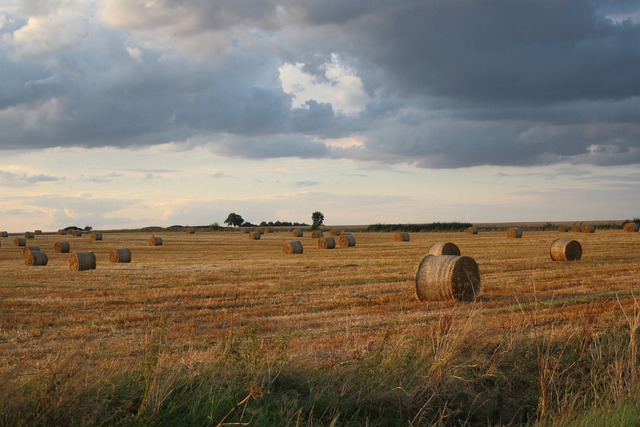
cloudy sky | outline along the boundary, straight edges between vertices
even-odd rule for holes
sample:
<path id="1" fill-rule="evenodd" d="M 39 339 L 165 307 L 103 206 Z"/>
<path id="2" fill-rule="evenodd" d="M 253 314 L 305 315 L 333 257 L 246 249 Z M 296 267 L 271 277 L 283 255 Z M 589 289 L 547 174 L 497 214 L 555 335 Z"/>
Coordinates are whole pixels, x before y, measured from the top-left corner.
<path id="1" fill-rule="evenodd" d="M 0 0 L 0 230 L 18 231 L 91 225 L 95 228 L 130 228 L 148 225 L 203 225 L 223 222 L 232 211 L 255 223 L 272 220 L 311 222 L 312 211 L 323 211 L 326 224 L 353 224 L 448 221 L 561 221 L 634 218 L 640 215 L 640 0 L 307 0 Z"/>

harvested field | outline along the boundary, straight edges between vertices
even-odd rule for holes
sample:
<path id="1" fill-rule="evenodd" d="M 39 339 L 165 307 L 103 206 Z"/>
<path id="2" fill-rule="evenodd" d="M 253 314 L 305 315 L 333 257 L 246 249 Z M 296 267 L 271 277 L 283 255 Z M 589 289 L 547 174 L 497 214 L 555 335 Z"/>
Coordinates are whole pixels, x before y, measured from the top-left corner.
<path id="1" fill-rule="evenodd" d="M 50 252 L 47 265 L 36 269 L 24 267 L 22 250 L 3 238 L 0 250 L 0 314 L 0 393 L 28 389 L 53 378 L 65 378 L 52 393 L 61 406 L 85 391 L 107 386 L 113 379 L 146 372 L 151 342 L 161 345 L 154 363 L 159 371 L 193 369 L 217 358 L 233 339 L 254 343 L 268 360 L 287 360 L 281 369 L 324 369 L 358 365 L 387 339 L 397 343 L 443 333 L 443 319 L 458 326 L 467 346 L 479 349 L 498 344 L 517 329 L 518 336 L 570 337 L 588 327 L 593 335 L 626 325 L 622 310 L 633 313 L 634 295 L 640 295 L 640 242 L 636 234 L 615 230 L 601 230 L 576 236 L 582 247 L 582 260 L 569 263 L 552 262 L 548 246 L 562 234 L 558 231 L 528 232 L 520 239 L 504 239 L 504 232 L 462 233 L 414 233 L 405 245 L 389 245 L 390 233 L 355 233 L 357 246 L 326 251 L 309 244 L 298 257 L 283 255 L 282 244 L 291 232 L 273 232 L 254 242 L 239 232 L 162 233 L 171 245 L 150 247 L 148 233 L 109 233 L 109 246 L 87 239 L 74 241 L 74 250 L 95 252 L 97 269 L 79 272 L 69 271 L 69 254 Z M 415 282 L 417 267 L 432 244 L 443 241 L 452 242 L 478 263 L 482 285 L 478 300 L 469 303 L 417 301 Z M 137 255 L 130 263 L 109 263 L 111 247 L 127 247 Z M 21 405 L 19 398 L 0 408 L 0 416 L 8 421 Z M 46 234 L 37 238 L 40 247 L 53 247 L 59 237 Z M 465 319 L 476 319 L 471 326 Z"/>

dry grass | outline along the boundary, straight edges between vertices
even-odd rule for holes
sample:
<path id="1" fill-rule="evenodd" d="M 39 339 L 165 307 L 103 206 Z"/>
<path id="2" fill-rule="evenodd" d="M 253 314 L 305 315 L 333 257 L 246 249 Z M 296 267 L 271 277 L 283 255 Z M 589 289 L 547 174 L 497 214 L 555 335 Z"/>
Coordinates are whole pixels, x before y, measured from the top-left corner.
<path id="1" fill-rule="evenodd" d="M 623 314 L 635 310 L 634 294 L 640 294 L 640 240 L 637 235 L 614 229 L 579 236 L 583 259 L 570 263 L 554 263 L 549 256 L 549 244 L 560 235 L 558 231 L 528 232 L 524 238 L 504 240 L 504 232 L 462 233 L 415 233 L 405 245 L 389 245 L 389 233 L 356 233 L 358 245 L 329 251 L 319 249 L 311 238 L 301 240 L 309 248 L 297 257 L 283 255 L 282 242 L 291 233 L 275 232 L 256 242 L 237 232 L 163 233 L 164 246 L 150 247 L 147 233 L 105 233 L 111 246 L 129 248 L 135 255 L 130 264 L 109 263 L 109 248 L 86 237 L 74 240 L 74 250 L 95 252 L 96 270 L 70 272 L 67 254 L 51 252 L 47 266 L 35 269 L 24 266 L 22 250 L 3 238 L 0 250 L 0 355 L 0 381 L 9 384 L 27 384 L 41 378 L 53 378 L 59 389 L 78 388 L 100 378 L 109 378 L 138 370 L 149 353 L 149 344 L 161 339 L 163 349 L 154 366 L 191 368 L 208 360 L 234 334 L 255 336 L 261 354 L 275 353 L 282 340 L 286 339 L 286 358 L 311 368 L 360 359 L 392 329 L 397 336 L 422 336 L 455 312 L 454 321 L 481 316 L 482 334 L 470 334 L 465 344 L 479 347 L 490 342 L 501 342 L 516 325 L 534 324 L 538 336 L 570 336 L 588 326 L 597 332 L 626 324 Z M 482 291 L 474 303 L 419 302 L 415 295 L 416 268 L 433 243 L 450 240 L 479 264 Z M 147 411 L 162 403 L 162 378 L 152 378 L 154 394 L 143 406 Z M 37 236 L 33 242 L 43 247 L 54 247 L 56 235 Z M 445 361 L 448 350 L 443 341 L 440 355 Z M 65 405 L 64 394 L 58 394 L 60 401 L 49 405 Z"/>

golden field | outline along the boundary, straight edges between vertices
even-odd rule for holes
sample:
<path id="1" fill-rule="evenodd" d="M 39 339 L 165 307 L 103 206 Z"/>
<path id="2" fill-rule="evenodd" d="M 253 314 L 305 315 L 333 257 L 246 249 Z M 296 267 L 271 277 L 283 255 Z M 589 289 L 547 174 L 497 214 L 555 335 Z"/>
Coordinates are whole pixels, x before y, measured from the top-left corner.
<path id="1" fill-rule="evenodd" d="M 614 230 L 598 230 L 593 234 L 549 231 L 524 231 L 521 239 L 508 239 L 504 231 L 481 231 L 476 236 L 464 233 L 412 233 L 410 242 L 395 242 L 393 233 L 354 232 L 356 246 L 319 249 L 309 230 L 299 239 L 284 231 L 263 234 L 257 241 L 240 232 L 155 233 L 164 240 L 163 246 L 149 246 L 150 233 L 103 232 L 103 241 L 92 241 L 88 232 L 79 237 L 44 234 L 28 240 L 26 245 L 37 246 L 48 255 L 48 266 L 25 266 L 22 249 L 13 245 L 13 236 L 0 239 L 0 386 L 5 400 L 0 419 L 9 425 L 24 420 L 37 423 L 66 420 L 58 413 L 91 392 L 117 412 L 124 407 L 143 424 L 158 414 L 190 372 L 199 372 L 228 353 L 235 339 L 242 342 L 246 401 L 229 402 L 219 413 L 230 413 L 229 418 L 210 415 L 210 425 L 229 420 L 248 421 L 251 402 L 268 399 L 276 378 L 290 370 L 333 370 L 344 375 L 346 367 L 369 362 L 385 342 L 385 358 L 395 351 L 400 357 L 413 341 L 425 346 L 417 352 L 430 362 L 428 371 L 415 374 L 435 376 L 437 362 L 446 364 L 455 353 L 490 352 L 482 361 L 482 374 L 496 382 L 497 355 L 512 343 L 525 337 L 532 339 L 537 381 L 538 417 L 558 408 L 558 384 L 564 352 L 541 351 L 541 342 L 561 343 L 577 337 L 593 337 L 621 328 L 632 329 L 627 342 L 631 356 L 635 356 L 635 330 L 638 314 L 636 295 L 640 293 L 640 234 Z M 479 264 L 482 292 L 475 302 L 419 302 L 415 295 L 415 273 L 431 244 L 451 241 Z M 388 383 L 388 393 L 411 393 L 411 402 L 402 404 L 404 419 L 399 425 L 433 423 L 425 417 L 428 398 L 401 385 Z M 582 260 L 573 262 L 553 262 L 548 254 L 551 242 L 557 237 L 576 239 L 582 246 Z M 56 253 L 53 248 L 58 241 L 69 241 L 72 251 L 94 251 L 97 262 L 96 270 L 70 271 L 68 253 Z M 141 379 L 140 396 L 128 396 L 119 401 L 113 396 L 114 383 L 137 374 Z M 345 419 L 345 413 L 305 414 L 281 424 L 322 425 L 322 420 Z M 109 251 L 125 247 L 132 251 L 132 263 L 109 263 Z M 301 254 L 283 254 L 283 242 L 300 239 L 305 251 Z M 29 405 L 12 400 L 37 387 L 41 396 Z M 354 392 L 346 379 L 334 393 L 348 395 Z M 110 423 L 97 416 L 73 424 Z M 507 373 L 500 381 L 516 390 Z M 465 376 L 454 369 L 437 375 Z M 500 416 L 500 422 L 507 424 L 518 421 Z M 628 364 L 635 381 L 635 360 Z M 435 419 L 446 420 L 446 410 Z"/>

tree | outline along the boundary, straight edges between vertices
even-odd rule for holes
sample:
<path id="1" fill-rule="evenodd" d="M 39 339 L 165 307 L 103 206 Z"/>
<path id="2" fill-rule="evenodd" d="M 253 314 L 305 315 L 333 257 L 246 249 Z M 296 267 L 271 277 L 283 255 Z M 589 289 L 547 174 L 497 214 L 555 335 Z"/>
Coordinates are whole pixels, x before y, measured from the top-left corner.
<path id="1" fill-rule="evenodd" d="M 315 230 L 320 228 L 323 225 L 324 217 L 323 213 L 319 211 L 314 211 L 316 212 L 313 212 L 311 217 L 313 222 L 311 228 Z"/>
<path id="2" fill-rule="evenodd" d="M 230 213 L 224 223 L 229 225 L 232 226 L 241 226 L 244 222 L 244 220 L 241 215 L 234 213 Z"/>

